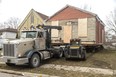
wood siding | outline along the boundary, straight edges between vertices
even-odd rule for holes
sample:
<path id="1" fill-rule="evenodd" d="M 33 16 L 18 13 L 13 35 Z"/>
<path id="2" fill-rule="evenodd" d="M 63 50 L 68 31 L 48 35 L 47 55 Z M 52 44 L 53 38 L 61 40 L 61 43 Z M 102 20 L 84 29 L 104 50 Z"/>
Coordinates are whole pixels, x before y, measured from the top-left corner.
<path id="1" fill-rule="evenodd" d="M 69 43 L 70 41 L 70 39 L 75 38 L 79 38 L 83 41 L 91 41 L 86 43 L 91 44 L 92 44 L 96 42 L 96 19 L 97 18 L 93 17 L 91 18 L 86 18 L 74 20 L 67 20 L 55 21 L 58 23 L 54 23 L 56 22 L 54 21 L 53 20 L 54 24 L 52 23 L 50 24 L 55 25 L 60 24 L 58 25 L 62 26 L 62 30 L 57 32 L 58 31 L 56 30 L 55 32 L 55 29 L 53 34 L 52 32 L 53 35 L 51 36 L 56 36 L 57 33 L 58 33 L 57 37 L 58 36 L 56 39 L 62 38 L 60 39 L 62 39 L 64 43 Z M 93 42 L 94 40 L 95 42 Z"/>
<path id="2" fill-rule="evenodd" d="M 52 29 L 51 37 L 52 36 L 54 38 L 58 38 L 59 34 L 59 31 L 55 29 Z M 55 26 L 53 25 L 58 26 L 59 25 L 58 21 L 52 21 L 51 24 L 51 26 Z"/>
<path id="3" fill-rule="evenodd" d="M 87 39 L 88 37 L 88 41 L 96 41 L 96 19 L 94 18 L 88 18 L 87 21 L 88 21 L 87 26 L 88 24 L 88 28 L 87 32 L 89 33 L 87 33 L 88 35 Z"/>
<path id="4" fill-rule="evenodd" d="M 78 19 L 78 37 L 87 37 L 87 18 L 82 18 L 84 19 Z"/>
<path id="5" fill-rule="evenodd" d="M 63 26 L 64 28 L 64 33 L 63 40 L 65 43 L 69 43 L 71 38 L 72 32 L 72 26 Z"/>
<path id="6" fill-rule="evenodd" d="M 18 29 L 18 31 L 25 30 L 23 29 L 28 30 L 29 30 L 31 26 L 34 26 L 36 29 L 36 26 L 40 24 L 40 25 L 45 24 L 44 20 L 42 18 L 36 11 L 32 9 L 25 18 L 19 26 Z"/>
<path id="7" fill-rule="evenodd" d="M 83 42 L 83 44 L 94 44 L 95 42 L 94 41 L 96 41 L 96 19 L 93 17 L 92 18 L 85 18 L 85 19 L 82 19 L 80 20 L 80 19 L 79 20 L 81 23 L 80 23 L 82 26 L 79 28 L 84 30 L 81 31 L 80 30 L 77 30 L 80 31 L 81 34 L 80 35 L 78 38 L 80 38 L 82 41 L 87 41 L 87 42 Z M 83 27 L 83 25 L 86 25 Z M 82 21 L 81 21 L 82 20 Z M 83 22 L 83 23 L 82 22 Z M 83 25 L 82 24 L 83 24 Z M 84 34 L 83 34 L 84 33 Z"/>

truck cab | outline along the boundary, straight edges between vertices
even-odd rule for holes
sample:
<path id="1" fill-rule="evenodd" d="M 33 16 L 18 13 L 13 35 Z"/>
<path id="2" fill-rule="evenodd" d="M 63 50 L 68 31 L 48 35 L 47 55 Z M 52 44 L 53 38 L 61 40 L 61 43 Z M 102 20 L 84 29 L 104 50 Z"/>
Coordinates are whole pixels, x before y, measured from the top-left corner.
<path id="1" fill-rule="evenodd" d="M 44 30 L 33 30 L 35 31 L 31 30 L 33 31 L 22 31 L 21 34 L 20 39 L 34 39 L 34 45 L 35 43 L 34 48 L 37 50 L 44 50 L 46 47 L 46 31 Z"/>
<path id="2" fill-rule="evenodd" d="M 12 40 L 11 41 L 9 40 L 5 42 L 4 42 L 3 46 L 3 50 L 2 57 L 0 57 L 0 61 L 3 62 L 5 62 L 8 66 L 17 65 L 28 64 L 30 67 L 35 68 L 33 67 L 38 67 L 43 59 L 44 60 L 45 60 L 50 58 L 57 54 L 60 57 L 62 57 L 62 51 L 60 47 L 59 46 L 55 47 L 51 45 L 51 31 L 52 27 L 54 29 L 59 29 L 59 27 L 55 26 L 46 26 L 44 30 L 44 28 L 42 28 L 31 30 L 25 30 L 21 31 L 20 35 L 20 39 Z"/>

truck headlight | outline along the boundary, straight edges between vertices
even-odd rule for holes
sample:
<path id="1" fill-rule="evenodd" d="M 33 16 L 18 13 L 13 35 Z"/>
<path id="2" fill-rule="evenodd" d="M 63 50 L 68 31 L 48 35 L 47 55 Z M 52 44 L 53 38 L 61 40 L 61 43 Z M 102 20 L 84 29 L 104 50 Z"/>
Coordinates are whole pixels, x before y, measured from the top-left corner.
<path id="1" fill-rule="evenodd" d="M 18 57 L 21 57 L 23 55 L 19 54 L 18 53 Z"/>
<path id="2" fill-rule="evenodd" d="M 3 52 L 1 52 L 1 56 L 3 56 Z"/>

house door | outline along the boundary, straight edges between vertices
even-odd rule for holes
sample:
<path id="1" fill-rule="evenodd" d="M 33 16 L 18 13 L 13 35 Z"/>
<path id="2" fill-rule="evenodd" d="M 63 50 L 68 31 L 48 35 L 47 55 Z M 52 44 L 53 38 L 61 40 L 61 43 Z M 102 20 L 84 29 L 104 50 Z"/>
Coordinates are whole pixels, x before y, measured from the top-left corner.
<path id="1" fill-rule="evenodd" d="M 70 26 L 64 26 L 64 40 L 63 38 L 64 42 L 65 43 L 69 43 L 72 35 L 72 27 Z"/>

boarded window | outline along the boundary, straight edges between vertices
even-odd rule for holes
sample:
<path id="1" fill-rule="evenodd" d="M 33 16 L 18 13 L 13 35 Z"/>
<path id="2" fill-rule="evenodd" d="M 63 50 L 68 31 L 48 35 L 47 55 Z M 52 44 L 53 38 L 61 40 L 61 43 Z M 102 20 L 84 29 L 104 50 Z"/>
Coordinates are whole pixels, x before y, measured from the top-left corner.
<path id="1" fill-rule="evenodd" d="M 78 36 L 81 37 L 87 37 L 87 18 L 83 18 L 85 19 L 78 19 Z"/>
<path id="2" fill-rule="evenodd" d="M 72 32 L 71 34 L 72 28 L 71 26 L 64 26 L 64 39 L 63 37 L 64 43 L 69 43 L 71 38 Z"/>

